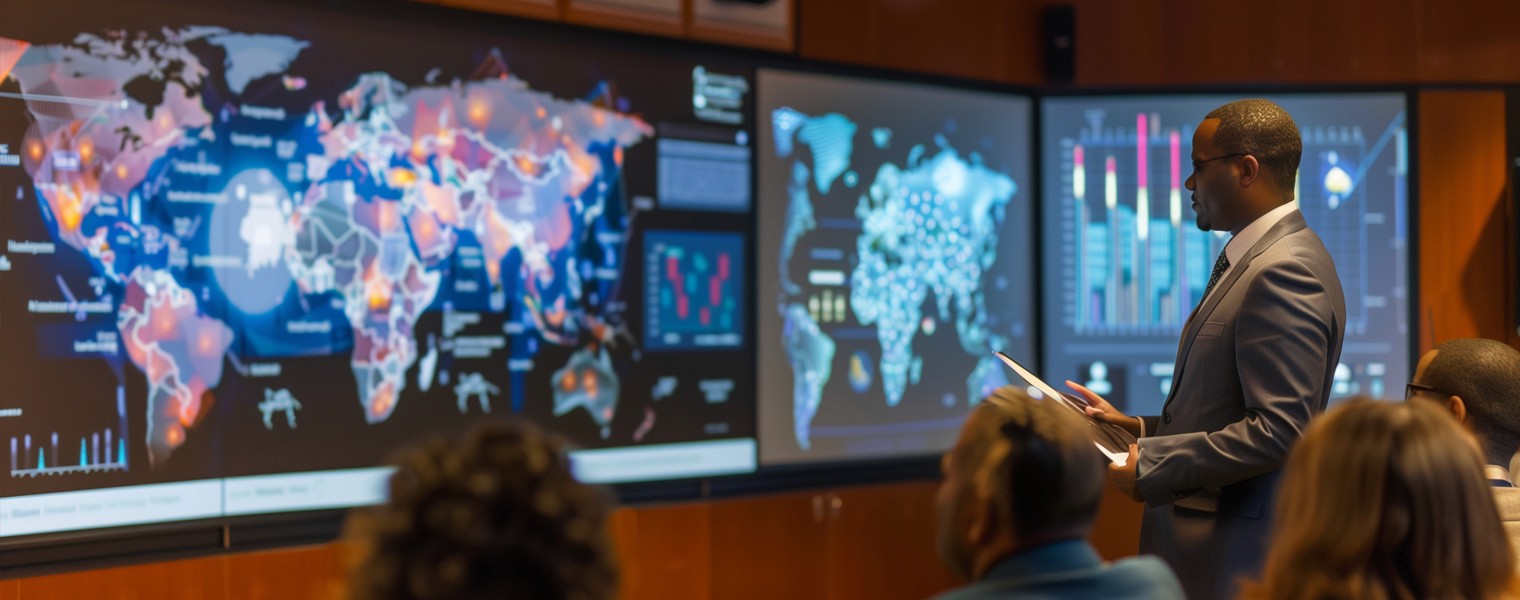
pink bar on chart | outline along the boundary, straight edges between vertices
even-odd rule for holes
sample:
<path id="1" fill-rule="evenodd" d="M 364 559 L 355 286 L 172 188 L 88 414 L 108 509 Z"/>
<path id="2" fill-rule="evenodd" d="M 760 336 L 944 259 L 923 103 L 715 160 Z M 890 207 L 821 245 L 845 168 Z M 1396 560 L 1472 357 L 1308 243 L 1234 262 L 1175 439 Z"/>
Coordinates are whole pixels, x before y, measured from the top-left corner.
<path id="1" fill-rule="evenodd" d="M 1171 164 L 1171 189 L 1175 190 L 1180 189 L 1181 185 L 1180 174 L 1180 135 L 1178 131 L 1172 130 L 1169 136 L 1169 145 Z"/>
<path id="2" fill-rule="evenodd" d="M 1138 178 L 1137 185 L 1141 188 L 1146 188 L 1148 184 L 1148 161 L 1147 157 L 1148 141 L 1148 119 L 1144 113 L 1137 115 L 1137 172 Z"/>

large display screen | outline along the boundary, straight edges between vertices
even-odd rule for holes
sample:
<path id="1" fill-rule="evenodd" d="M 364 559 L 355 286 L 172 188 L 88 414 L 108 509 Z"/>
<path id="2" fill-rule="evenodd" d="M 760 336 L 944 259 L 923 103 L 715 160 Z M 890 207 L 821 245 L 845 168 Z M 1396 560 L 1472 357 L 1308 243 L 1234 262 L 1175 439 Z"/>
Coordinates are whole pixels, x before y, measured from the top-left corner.
<path id="1" fill-rule="evenodd" d="M 1131 414 L 1158 414 L 1169 388 L 1181 328 L 1203 294 L 1214 259 L 1228 240 L 1227 232 L 1202 232 L 1195 225 L 1185 181 L 1191 170 L 1191 143 L 1195 126 L 1213 109 L 1239 97 L 1227 96 L 1173 95 L 1057 97 L 1042 101 L 1043 165 L 1043 340 L 1046 376 L 1053 382 L 1068 378 L 1094 389 Z M 1331 396 L 1398 394 L 1409 373 L 1410 354 L 1408 260 L 1408 153 L 1406 101 L 1402 93 L 1269 95 L 1291 114 L 1302 133 L 1303 153 L 1295 195 L 1300 211 L 1333 256 L 1348 304 L 1345 341 Z"/>
<path id="2" fill-rule="evenodd" d="M 761 463 L 780 464 L 936 453 L 951 445 L 970 406 L 1009 378 L 1005 367 L 992 355 L 997 349 L 1032 362 L 1033 249 L 1031 240 L 1030 101 L 1024 97 L 905 83 L 764 70 L 758 75 L 758 284 Z"/>
<path id="3" fill-rule="evenodd" d="M 381 499 L 385 454 L 422 436 L 459 431 L 486 415 L 522 415 L 572 439 L 577 475 L 592 482 L 643 481 L 751 471 L 755 467 L 753 339 L 744 299 L 751 297 L 750 71 L 742 64 L 669 49 L 595 43 L 596 36 L 495 28 L 249 3 L 236 8 L 71 1 L 7 5 L 0 32 L 0 333 L 6 348 L 0 374 L 0 536 L 169 520 L 356 505 Z"/>

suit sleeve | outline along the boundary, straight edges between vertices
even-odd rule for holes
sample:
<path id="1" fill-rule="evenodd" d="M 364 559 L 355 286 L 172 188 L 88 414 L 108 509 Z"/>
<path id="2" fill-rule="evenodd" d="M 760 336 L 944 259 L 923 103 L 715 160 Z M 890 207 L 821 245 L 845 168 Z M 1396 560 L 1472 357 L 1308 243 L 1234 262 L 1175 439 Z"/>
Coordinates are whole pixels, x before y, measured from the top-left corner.
<path id="1" fill-rule="evenodd" d="M 1281 468 L 1290 447 L 1301 435 L 1311 416 L 1322 408 L 1332 333 L 1338 326 L 1332 300 L 1321 280 L 1302 262 L 1290 259 L 1269 266 L 1252 279 L 1235 326 L 1235 360 L 1244 402 L 1245 418 L 1216 431 L 1149 437 L 1141 441 L 1137 483 L 1142 496 L 1151 507 L 1165 504 L 1208 488 L 1218 488 Z M 1189 402 L 1208 402 L 1206 398 L 1188 398 Z"/>

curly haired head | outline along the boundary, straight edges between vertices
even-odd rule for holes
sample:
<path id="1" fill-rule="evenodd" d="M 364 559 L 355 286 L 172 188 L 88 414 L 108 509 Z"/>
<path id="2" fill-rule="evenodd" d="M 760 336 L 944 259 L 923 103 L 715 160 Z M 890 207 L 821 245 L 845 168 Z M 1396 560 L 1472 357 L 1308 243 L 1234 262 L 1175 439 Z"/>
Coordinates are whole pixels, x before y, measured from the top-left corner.
<path id="1" fill-rule="evenodd" d="M 351 577 L 353 598 L 365 600 L 418 600 L 476 598 L 522 598 L 576 600 L 601 600 L 616 595 L 617 571 L 606 527 L 611 503 L 603 491 L 574 481 L 562 441 L 525 422 L 511 421 L 478 425 L 462 440 L 436 439 L 404 451 L 396 461 L 398 469 L 390 481 L 388 504 L 356 513 L 348 534 L 361 545 L 364 555 Z"/>

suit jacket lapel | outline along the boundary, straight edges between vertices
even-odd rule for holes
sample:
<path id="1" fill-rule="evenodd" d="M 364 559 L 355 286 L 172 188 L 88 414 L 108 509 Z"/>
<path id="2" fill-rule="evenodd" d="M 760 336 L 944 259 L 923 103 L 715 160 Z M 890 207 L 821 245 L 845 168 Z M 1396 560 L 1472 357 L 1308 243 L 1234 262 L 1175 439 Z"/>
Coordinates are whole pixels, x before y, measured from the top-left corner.
<path id="1" fill-rule="evenodd" d="M 1259 239 L 1241 259 L 1239 265 L 1232 265 L 1228 275 L 1216 284 L 1216 288 L 1193 313 L 1185 324 L 1179 343 L 1179 348 L 1175 363 L 1172 384 L 1162 411 L 1170 405 L 1175 396 L 1189 352 L 1199 330 L 1239 278 L 1244 274 L 1253 259 L 1283 237 L 1306 228 L 1306 224 L 1300 211 L 1294 211 L 1283 217 Z"/>

